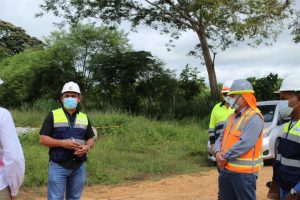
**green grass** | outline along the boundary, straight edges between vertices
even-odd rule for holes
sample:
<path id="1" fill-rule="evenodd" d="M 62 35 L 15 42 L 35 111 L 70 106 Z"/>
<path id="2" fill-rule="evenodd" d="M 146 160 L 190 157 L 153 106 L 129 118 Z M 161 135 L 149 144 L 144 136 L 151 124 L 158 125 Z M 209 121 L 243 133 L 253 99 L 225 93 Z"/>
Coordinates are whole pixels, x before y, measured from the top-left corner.
<path id="1" fill-rule="evenodd" d="M 87 184 L 116 184 L 131 181 L 155 178 L 166 175 L 198 172 L 206 168 L 209 164 L 206 153 L 206 145 L 208 138 L 206 127 L 202 128 L 203 124 L 190 121 L 180 122 L 162 122 L 151 120 L 141 117 L 134 117 L 126 114 L 93 112 L 88 114 L 94 126 L 98 127 L 99 138 L 95 145 L 88 154 L 87 172 L 88 174 Z M 42 146 L 38 144 L 38 132 L 30 134 L 24 135 L 20 137 L 23 147 L 26 159 L 26 173 L 24 185 L 29 187 L 47 185 L 48 155 L 48 148 Z M 22 113 L 14 110 L 13 115 L 17 124 L 22 124 L 40 126 L 47 113 Z"/>

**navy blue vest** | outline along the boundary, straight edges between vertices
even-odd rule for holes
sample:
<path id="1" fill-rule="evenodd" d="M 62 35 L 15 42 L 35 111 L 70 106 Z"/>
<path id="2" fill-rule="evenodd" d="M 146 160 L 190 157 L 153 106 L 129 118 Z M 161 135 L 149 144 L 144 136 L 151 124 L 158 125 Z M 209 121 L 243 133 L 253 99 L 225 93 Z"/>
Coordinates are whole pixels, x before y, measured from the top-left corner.
<path id="1" fill-rule="evenodd" d="M 77 113 L 76 116 L 74 124 L 70 124 L 68 117 L 67 117 L 62 108 L 59 109 L 55 110 L 52 111 L 53 115 L 54 127 L 53 126 L 52 138 L 60 140 L 67 139 L 72 139 L 72 138 L 76 139 L 85 140 L 85 136 L 87 128 L 88 122 L 87 115 L 81 112 Z M 79 157 L 75 155 L 73 150 L 66 149 L 62 147 L 51 147 L 49 151 L 50 159 L 51 160 L 55 162 L 60 162 L 75 159 L 81 161 L 85 161 L 86 159 L 86 155 Z"/>
<path id="2" fill-rule="evenodd" d="M 277 149 L 278 150 L 278 154 L 275 162 L 274 167 L 276 171 L 276 176 L 278 180 L 282 180 L 287 181 L 294 183 L 299 183 L 300 181 L 300 121 L 298 121 L 294 126 L 289 129 L 290 123 L 285 124 L 284 128 L 283 129 L 284 133 L 282 139 L 281 139 Z"/>

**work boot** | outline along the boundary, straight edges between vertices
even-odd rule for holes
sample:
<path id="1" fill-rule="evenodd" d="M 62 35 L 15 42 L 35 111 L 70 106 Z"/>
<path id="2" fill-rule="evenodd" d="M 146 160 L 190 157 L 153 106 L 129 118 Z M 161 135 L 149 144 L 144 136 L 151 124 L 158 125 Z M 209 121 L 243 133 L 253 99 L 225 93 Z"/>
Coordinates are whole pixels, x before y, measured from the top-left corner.
<path id="1" fill-rule="evenodd" d="M 271 182 L 267 182 L 266 186 L 270 188 L 268 192 L 267 197 L 268 199 L 279 200 L 280 198 L 280 191 L 278 183 L 277 184 L 276 180 L 272 180 Z"/>

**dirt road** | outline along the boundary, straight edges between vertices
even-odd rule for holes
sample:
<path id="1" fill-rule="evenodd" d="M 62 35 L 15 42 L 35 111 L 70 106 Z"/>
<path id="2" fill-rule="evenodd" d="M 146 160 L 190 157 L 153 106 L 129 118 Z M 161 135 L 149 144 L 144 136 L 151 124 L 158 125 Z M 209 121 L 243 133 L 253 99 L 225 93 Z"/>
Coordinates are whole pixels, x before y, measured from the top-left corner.
<path id="1" fill-rule="evenodd" d="M 162 179 L 158 181 L 144 181 L 128 185 L 114 186 L 104 186 L 100 185 L 88 187 L 86 186 L 81 200 L 213 200 L 217 199 L 217 180 L 218 174 L 216 170 L 211 170 L 206 172 L 189 175 L 181 175 Z M 258 178 L 257 191 L 257 200 L 266 200 L 267 189 L 265 185 L 266 182 L 271 179 L 272 173 L 272 167 L 268 166 L 264 167 Z M 18 199 L 26 199 L 45 200 L 45 190 L 44 188 L 37 191 L 22 191 Z"/>

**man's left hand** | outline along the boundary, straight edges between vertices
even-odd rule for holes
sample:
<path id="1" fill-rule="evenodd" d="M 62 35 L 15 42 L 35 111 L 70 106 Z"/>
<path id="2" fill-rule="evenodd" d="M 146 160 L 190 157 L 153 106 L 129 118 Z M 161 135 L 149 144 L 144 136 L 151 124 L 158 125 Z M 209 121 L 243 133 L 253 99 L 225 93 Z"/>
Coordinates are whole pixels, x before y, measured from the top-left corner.
<path id="1" fill-rule="evenodd" d="M 216 153 L 217 165 L 219 169 L 224 169 L 224 167 L 227 162 L 228 161 L 224 159 L 223 156 L 224 156 L 223 153 L 219 152 Z"/>
<path id="2" fill-rule="evenodd" d="M 81 157 L 87 152 L 88 152 L 90 147 L 87 145 L 81 145 L 79 149 L 74 152 L 74 155 L 76 155 L 80 157 Z"/>

